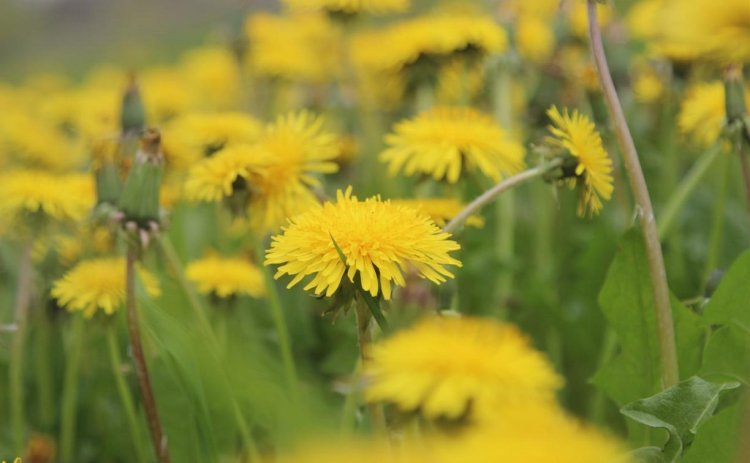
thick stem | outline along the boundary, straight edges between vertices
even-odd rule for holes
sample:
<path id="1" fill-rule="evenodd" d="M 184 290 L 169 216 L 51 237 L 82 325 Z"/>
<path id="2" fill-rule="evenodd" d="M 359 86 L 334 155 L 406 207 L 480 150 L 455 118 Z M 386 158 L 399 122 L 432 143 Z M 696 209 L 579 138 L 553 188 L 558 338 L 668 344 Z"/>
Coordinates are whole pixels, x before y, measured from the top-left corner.
<path id="1" fill-rule="evenodd" d="M 150 433 L 158 463 L 170 463 L 170 456 L 166 437 L 163 433 L 146 361 L 141 340 L 135 294 L 135 265 L 137 258 L 137 249 L 133 242 L 128 245 L 126 264 L 126 313 L 129 338 L 143 404 L 146 414 Z"/>
<path id="2" fill-rule="evenodd" d="M 62 395 L 60 442 L 60 462 L 65 463 L 72 463 L 74 459 L 78 384 L 80 360 L 83 348 L 85 335 L 84 328 L 85 321 L 82 315 L 75 314 L 72 321 L 73 325 L 67 354 Z"/>
<path id="3" fill-rule="evenodd" d="M 356 318 L 358 341 L 360 360 L 360 365 L 365 369 L 370 360 L 370 355 L 369 350 L 372 343 L 372 337 L 370 329 L 370 321 L 372 317 L 370 310 L 366 302 L 361 296 L 357 295 L 356 300 Z M 371 423 L 374 433 L 383 437 L 386 434 L 387 428 L 383 405 L 375 403 L 368 403 L 368 408 L 370 415 Z"/>
<path id="4" fill-rule="evenodd" d="M 290 389 L 294 393 L 296 393 L 297 383 L 297 377 L 291 342 L 283 310 L 275 283 L 268 266 L 261 264 L 266 288 L 267 297 L 278 338 L 284 367 Z M 258 243 L 257 258 L 262 262 L 264 256 L 263 241 L 259 238 Z"/>
<path id="5" fill-rule="evenodd" d="M 506 179 L 502 181 L 483 193 L 472 201 L 451 220 L 443 229 L 446 232 L 452 233 L 472 215 L 476 213 L 504 192 L 529 180 L 539 177 L 552 170 L 560 166 L 561 160 L 556 160 L 551 162 L 522 172 Z"/>
<path id="6" fill-rule="evenodd" d="M 660 217 L 658 225 L 658 230 L 660 238 L 664 239 L 669 231 L 678 213 L 686 201 L 690 194 L 694 191 L 710 168 L 721 151 L 720 144 L 706 151 L 693 166 L 671 195 Z"/>
<path id="7" fill-rule="evenodd" d="M 609 69 L 604 49 L 596 11 L 596 0 L 587 0 L 589 30 L 592 52 L 605 99 L 622 152 L 625 168 L 638 210 L 638 215 L 645 245 L 654 300 L 661 365 L 661 382 L 664 389 L 674 385 L 678 382 L 679 374 L 668 284 L 656 222 L 648 190 L 633 139 L 630 133 Z"/>
<path id="8" fill-rule="evenodd" d="M 123 364 L 120 353 L 115 326 L 113 325 L 107 327 L 107 343 L 108 347 L 110 364 L 118 393 L 123 410 L 125 414 L 137 462 L 144 463 L 148 461 L 142 442 L 138 424 L 138 420 L 133 401 L 127 384 L 126 383 L 122 369 Z"/>
<path id="9" fill-rule="evenodd" d="M 9 375 L 9 391 L 11 420 L 13 431 L 15 453 L 21 455 L 24 451 L 26 436 L 24 410 L 23 366 L 24 362 L 25 340 L 27 330 L 27 322 L 31 296 L 33 272 L 31 254 L 33 240 L 29 239 L 23 245 L 19 260 L 19 268 L 15 306 L 14 310 L 16 331 L 11 344 Z"/>

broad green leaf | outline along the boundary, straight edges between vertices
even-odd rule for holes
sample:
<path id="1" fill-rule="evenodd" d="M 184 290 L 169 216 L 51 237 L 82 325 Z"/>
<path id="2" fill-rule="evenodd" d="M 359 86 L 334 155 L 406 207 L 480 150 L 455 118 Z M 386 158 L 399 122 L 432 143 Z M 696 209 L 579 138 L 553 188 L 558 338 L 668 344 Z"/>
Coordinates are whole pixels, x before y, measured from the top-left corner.
<path id="1" fill-rule="evenodd" d="M 708 325 L 733 324 L 739 326 L 750 334 L 750 310 L 748 310 L 748 301 L 750 301 L 750 257 L 750 251 L 747 251 L 738 258 L 723 277 L 717 289 L 706 307 L 702 320 Z"/>
<path id="2" fill-rule="evenodd" d="M 650 446 L 646 447 L 643 447 L 636 449 L 630 453 L 633 461 L 640 463 L 669 463 L 674 460 L 668 458 L 660 447 Z"/>
<path id="3" fill-rule="evenodd" d="M 657 393 L 660 389 L 660 363 L 653 297 L 644 247 L 640 233 L 636 230 L 630 230 L 621 241 L 617 254 L 608 271 L 606 280 L 599 295 L 599 303 L 610 326 L 617 336 L 620 348 L 619 352 L 594 375 L 593 382 L 620 406 Z M 706 330 L 701 326 L 699 318 L 672 297 L 672 306 L 675 325 L 675 332 L 682 377 L 689 376 L 697 371 Z M 643 428 L 629 424 L 632 442 L 642 445 L 651 443 Z"/>
<path id="4" fill-rule="evenodd" d="M 739 327 L 730 325 L 721 327 L 712 334 L 706 346 L 703 358 L 703 364 L 700 370 L 700 374 L 705 377 L 716 378 L 724 380 L 738 380 L 750 384 L 750 334 Z"/>
<path id="5" fill-rule="evenodd" d="M 740 386 L 739 382 L 716 383 L 709 382 L 699 377 L 694 376 L 660 393 L 648 398 L 639 400 L 627 405 L 621 409 L 622 413 L 632 419 L 649 427 L 666 429 L 669 433 L 670 437 L 663 451 L 666 461 L 675 461 L 682 454 L 683 450 L 693 439 L 701 425 L 712 416 L 718 404 L 720 394 L 724 391 L 734 389 Z"/>
<path id="6" fill-rule="evenodd" d="M 742 407 L 740 402 L 720 411 L 703 425 L 692 444 L 681 461 L 681 463 L 731 463 L 735 461 L 735 449 L 740 438 L 740 428 L 742 416 Z"/>

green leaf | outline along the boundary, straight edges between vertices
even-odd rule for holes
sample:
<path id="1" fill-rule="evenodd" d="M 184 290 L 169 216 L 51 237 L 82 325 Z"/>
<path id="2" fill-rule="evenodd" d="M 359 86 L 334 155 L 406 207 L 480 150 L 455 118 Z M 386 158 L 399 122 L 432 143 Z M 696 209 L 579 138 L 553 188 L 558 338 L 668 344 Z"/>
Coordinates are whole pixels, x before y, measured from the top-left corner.
<path id="1" fill-rule="evenodd" d="M 663 451 L 666 461 L 675 461 L 682 454 L 683 450 L 693 439 L 701 425 L 712 416 L 718 404 L 721 391 L 735 389 L 741 385 L 737 382 L 715 383 L 709 382 L 699 377 L 694 376 L 654 396 L 636 401 L 627 405 L 621 409 L 621 413 L 637 422 L 653 428 L 662 428 L 668 431 L 670 437 Z"/>
<path id="2" fill-rule="evenodd" d="M 619 342 L 620 352 L 598 370 L 592 381 L 620 406 L 657 393 L 660 389 L 660 362 L 653 296 L 647 261 L 641 236 L 637 230 L 631 230 L 622 239 L 599 296 L 599 303 L 608 322 Z M 705 332 L 698 317 L 673 298 L 671 298 L 675 328 L 675 333 L 682 378 L 694 374 L 698 368 L 704 342 Z M 640 445 L 653 444 L 643 428 L 629 424 L 631 442 Z"/>
<path id="3" fill-rule="evenodd" d="M 719 328 L 711 336 L 706 346 L 703 358 L 703 364 L 700 370 L 701 376 L 726 380 L 737 380 L 750 384 L 750 334 L 740 328 L 731 325 Z"/>
<path id="4" fill-rule="evenodd" d="M 747 308 L 750 295 L 750 251 L 747 251 L 738 258 L 723 277 L 718 287 L 706 307 L 702 320 L 708 325 L 733 324 L 750 333 L 750 312 Z"/>
<path id="5" fill-rule="evenodd" d="M 736 461 L 735 449 L 740 439 L 740 433 L 743 408 L 740 402 L 732 406 L 722 410 L 706 422 L 701 428 L 687 452 L 681 463 L 730 463 Z"/>

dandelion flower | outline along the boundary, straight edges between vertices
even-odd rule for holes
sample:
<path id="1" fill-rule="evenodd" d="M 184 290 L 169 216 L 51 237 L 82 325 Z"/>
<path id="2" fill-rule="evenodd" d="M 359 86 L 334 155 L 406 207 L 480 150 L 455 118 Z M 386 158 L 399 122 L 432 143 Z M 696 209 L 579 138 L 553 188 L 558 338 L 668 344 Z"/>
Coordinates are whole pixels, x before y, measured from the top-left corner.
<path id="1" fill-rule="evenodd" d="M 635 75 L 633 79 L 633 92 L 635 97 L 639 102 L 646 103 L 653 103 L 659 101 L 666 92 L 665 85 L 661 76 L 653 68 L 647 67 L 642 67 L 635 71 Z"/>
<path id="2" fill-rule="evenodd" d="M 274 123 L 267 126 L 254 146 L 256 156 L 253 162 L 253 174 L 248 181 L 251 192 L 249 204 L 249 212 L 252 226 L 257 230 L 268 231 L 276 229 L 284 223 L 286 219 L 319 203 L 311 189 L 322 186 L 317 175 L 333 173 L 339 170 L 335 161 L 340 152 L 339 137 L 325 130 L 325 119 L 304 111 L 280 116 Z"/>
<path id="3" fill-rule="evenodd" d="M 82 158 L 71 142 L 58 127 L 40 117 L 36 117 L 24 111 L 11 111 L 0 113 L 0 150 L 5 150 L 12 158 L 25 167 L 63 171 L 73 168 L 81 163 Z"/>
<path id="4" fill-rule="evenodd" d="M 721 64 L 740 63 L 750 61 L 750 3 L 746 0 L 726 0 L 719 2 L 708 0 L 666 0 L 662 6 L 656 47 L 658 51 L 673 59 L 702 59 L 717 62 Z"/>
<path id="5" fill-rule="evenodd" d="M 555 36 L 552 27 L 552 25 L 535 16 L 526 15 L 518 18 L 515 35 L 517 47 L 520 55 L 524 58 L 534 63 L 541 63 L 547 60 L 552 55 L 555 45 Z"/>
<path id="6" fill-rule="evenodd" d="M 567 415 L 555 405 L 532 404 L 522 407 L 515 407 L 505 410 L 489 423 L 482 424 L 454 439 L 438 442 L 434 450 L 436 462 L 495 463 L 540 463 L 544 462 L 567 463 L 629 463 L 633 461 L 627 453 L 628 449 L 624 445 L 605 433 L 584 425 Z M 544 442 L 541 446 L 540 439 Z"/>
<path id="7" fill-rule="evenodd" d="M 244 113 L 234 112 L 211 112 L 207 113 L 187 113 L 172 120 L 166 127 L 162 134 L 163 148 L 168 165 L 175 169 L 187 168 L 205 157 L 213 154 L 223 148 L 238 144 L 245 144 L 254 142 L 262 131 L 262 124 L 251 116 Z"/>
<path id="8" fill-rule="evenodd" d="M 227 110 L 237 107 L 240 100 L 242 86 L 240 69 L 236 58 L 228 48 L 218 47 L 203 47 L 191 50 L 183 56 L 180 69 L 188 84 L 193 90 L 194 94 L 200 97 L 200 108 L 211 110 Z"/>
<path id="9" fill-rule="evenodd" d="M 463 209 L 465 205 L 457 200 L 449 198 L 424 198 L 420 199 L 395 199 L 390 202 L 395 205 L 409 207 L 427 215 L 440 227 L 444 227 L 446 223 L 456 216 Z M 478 215 L 472 215 L 465 221 L 466 225 L 477 227 L 482 227 L 484 224 L 484 219 Z"/>
<path id="10" fill-rule="evenodd" d="M 193 201 L 217 202 L 232 195 L 239 179 L 247 179 L 251 169 L 253 154 L 253 148 L 249 145 L 236 145 L 222 150 L 216 154 L 199 162 L 189 171 L 184 190 L 186 198 Z"/>
<path id="11" fill-rule="evenodd" d="M 391 175 L 401 171 L 410 176 L 417 174 L 429 175 L 438 180 L 444 179 L 451 183 L 457 182 L 462 172 L 472 173 L 478 170 L 495 181 L 518 172 L 524 168 L 524 149 L 488 116 L 474 109 L 466 107 L 440 107 L 423 112 L 414 118 L 398 123 L 392 133 L 386 137 L 386 142 L 389 146 L 380 156 L 381 160 L 388 163 Z"/>
<path id="12" fill-rule="evenodd" d="M 414 209 L 393 204 L 375 197 L 361 201 L 351 194 L 350 187 L 346 192 L 337 191 L 337 203 L 327 202 L 291 219 L 280 235 L 274 236 L 264 264 L 279 264 L 275 279 L 287 274 L 294 276 L 288 287 L 292 287 L 309 275 L 314 276 L 304 288 L 317 294 L 333 295 L 340 285 L 345 274 L 351 283 L 358 277 L 360 287 L 375 297 L 381 294 L 387 300 L 391 298 L 392 283 L 403 287 L 405 283 L 403 272 L 412 265 L 421 276 L 438 284 L 453 276 L 444 265 L 460 266 L 461 262 L 450 256 L 449 252 L 457 250 L 461 247 L 436 226 L 434 222 Z M 344 264 L 334 244 L 334 239 L 346 259 Z"/>
<path id="13" fill-rule="evenodd" d="M 221 298 L 228 298 L 240 294 L 245 294 L 257 298 L 264 296 L 265 289 L 262 271 L 256 266 L 244 259 L 238 257 L 224 258 L 216 256 L 210 256 L 190 263 L 186 269 L 186 277 L 197 284 L 200 292 L 206 294 L 213 294 Z"/>
<path id="14" fill-rule="evenodd" d="M 57 299 L 60 305 L 71 311 L 82 311 L 85 317 L 90 318 L 100 309 L 107 315 L 113 314 L 124 302 L 126 281 L 126 266 L 125 259 L 120 257 L 107 257 L 88 260 L 81 262 L 54 283 L 51 293 L 53 297 Z M 151 273 L 139 268 L 137 273 L 146 291 L 150 296 L 155 297 L 161 293 L 158 281 Z"/>
<path id="15" fill-rule="evenodd" d="M 89 175 L 81 174 L 56 174 L 44 171 L 32 170 L 18 170 L 0 174 L 0 215 L 10 222 L 21 221 L 27 216 L 39 214 L 52 220 L 73 222 L 83 220 L 95 204 L 93 179 Z"/>
<path id="16" fill-rule="evenodd" d="M 404 12 L 409 6 L 409 0 L 285 0 L 285 3 L 294 10 L 317 9 L 323 9 L 329 12 L 336 13 L 353 14 L 365 12 L 366 13 L 376 13 L 378 14 Z"/>
<path id="17" fill-rule="evenodd" d="M 717 141 L 726 122 L 725 85 L 719 81 L 697 84 L 688 90 L 682 102 L 678 116 L 678 127 L 683 134 L 688 135 L 694 140 L 704 146 L 709 146 Z M 750 105 L 750 92 L 746 92 L 746 102 Z"/>
<path id="18" fill-rule="evenodd" d="M 158 67 L 147 70 L 140 77 L 144 106 L 148 113 L 147 119 L 152 124 L 156 123 L 161 124 L 187 111 L 193 102 L 194 98 L 192 90 L 178 69 L 163 67 Z"/>
<path id="19" fill-rule="evenodd" d="M 489 319 L 448 317 L 429 317 L 411 328 L 400 332 L 372 347 L 370 363 L 364 367 L 368 382 L 364 395 L 367 401 L 393 403 L 405 412 L 420 411 L 426 417 L 432 419 L 442 417 L 454 419 L 469 415 L 474 419 L 490 411 L 540 402 L 551 402 L 562 381 L 542 354 L 533 349 L 529 341 L 516 327 Z"/>
<path id="20" fill-rule="evenodd" d="M 340 54 L 334 51 L 341 47 L 342 39 L 339 32 L 323 14 L 309 14 L 275 15 L 262 13 L 249 16 L 246 25 L 246 32 L 250 43 L 249 62 L 252 72 L 272 77 L 277 77 L 295 81 L 325 82 L 337 75 L 341 67 Z"/>
<path id="21" fill-rule="evenodd" d="M 586 117 L 575 110 L 570 115 L 566 108 L 562 113 L 553 105 L 547 112 L 554 125 L 550 126 L 549 130 L 553 136 L 547 138 L 548 143 L 552 146 L 565 150 L 575 161 L 573 184 L 581 186 L 581 195 L 578 208 L 578 214 L 584 216 L 587 210 L 591 214 L 598 214 L 602 207 L 602 199 L 609 200 L 613 192 L 612 162 L 603 146 L 601 138 L 594 124 Z"/>

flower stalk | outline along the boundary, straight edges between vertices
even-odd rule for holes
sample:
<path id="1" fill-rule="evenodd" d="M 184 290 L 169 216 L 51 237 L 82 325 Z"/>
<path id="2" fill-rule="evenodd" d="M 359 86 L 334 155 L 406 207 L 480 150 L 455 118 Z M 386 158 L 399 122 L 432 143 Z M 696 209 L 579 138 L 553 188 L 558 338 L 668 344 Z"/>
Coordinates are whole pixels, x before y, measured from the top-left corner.
<path id="1" fill-rule="evenodd" d="M 141 394 L 155 453 L 159 463 L 170 463 L 170 457 L 166 437 L 163 432 L 144 354 L 141 339 L 135 295 L 135 264 L 137 260 L 137 244 L 132 241 L 128 244 L 126 260 L 126 307 L 127 325 L 131 348 Z"/>
<path id="2" fill-rule="evenodd" d="M 678 383 L 679 373 L 669 292 L 661 246 L 653 208 L 636 148 L 624 115 L 611 75 L 604 50 L 596 9 L 597 0 L 587 0 L 587 8 L 589 31 L 592 53 L 608 110 L 621 148 L 625 167 L 638 210 L 638 216 L 644 239 L 655 306 L 658 338 L 661 363 L 661 381 L 663 390 Z"/>
<path id="3" fill-rule="evenodd" d="M 15 454 L 23 454 L 26 435 L 25 430 L 24 403 L 23 370 L 28 313 L 31 300 L 31 291 L 33 275 L 32 260 L 32 239 L 28 239 L 23 245 L 20 253 L 18 279 L 14 312 L 15 316 L 15 333 L 11 344 L 9 378 L 10 382 L 9 387 L 11 421 L 13 430 Z"/>
<path id="4" fill-rule="evenodd" d="M 76 313 L 73 318 L 66 364 L 62 396 L 61 421 L 60 446 L 60 459 L 62 463 L 73 463 L 74 459 L 78 387 L 80 360 L 83 349 L 85 333 L 84 329 L 85 319 Z"/>
<path id="5" fill-rule="evenodd" d="M 370 360 L 369 350 L 372 343 L 372 336 L 370 328 L 370 322 L 372 318 L 371 311 L 367 303 L 359 293 L 355 298 L 356 300 L 356 310 L 355 310 L 357 329 L 357 334 L 360 358 L 360 365 L 365 367 Z M 374 432 L 378 435 L 385 435 L 387 428 L 386 420 L 384 410 L 382 404 L 374 403 L 369 403 L 368 408 L 370 415 L 371 424 Z"/>

